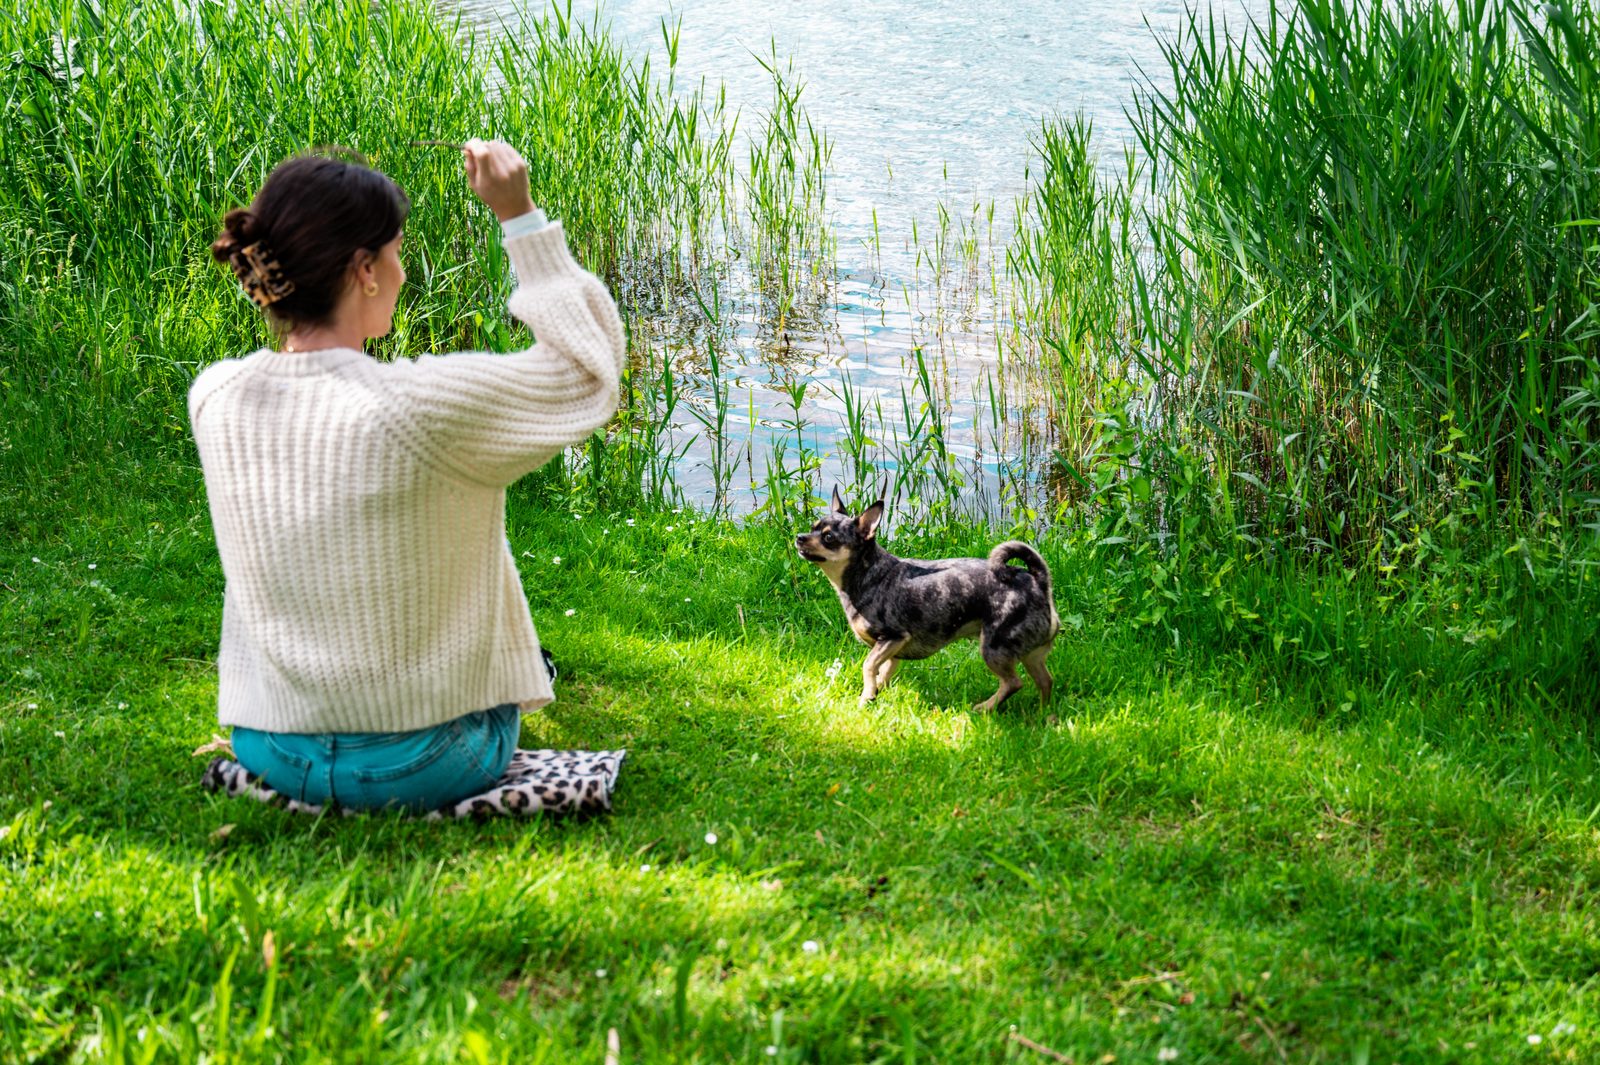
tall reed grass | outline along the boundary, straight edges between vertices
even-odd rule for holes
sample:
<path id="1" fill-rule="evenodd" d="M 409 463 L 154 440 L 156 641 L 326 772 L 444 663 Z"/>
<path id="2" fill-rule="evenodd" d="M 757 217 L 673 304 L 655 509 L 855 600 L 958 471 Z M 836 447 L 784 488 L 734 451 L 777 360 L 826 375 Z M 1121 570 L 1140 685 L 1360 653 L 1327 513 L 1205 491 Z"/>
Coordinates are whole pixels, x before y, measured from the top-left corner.
<path id="1" fill-rule="evenodd" d="M 1194 11 L 1163 49 L 1172 88 L 1143 87 L 1129 111 L 1138 144 L 1109 176 L 1097 166 L 1090 124 L 1080 118 L 1046 123 L 1037 142 L 1043 167 L 1008 259 L 1019 301 L 1016 357 L 1047 393 L 1060 501 L 1094 512 L 1103 539 L 1155 538 L 1169 548 L 1198 536 L 1251 551 L 1302 552 L 1389 565 L 1427 551 L 1440 531 L 1485 533 L 1503 543 L 1589 526 L 1600 516 L 1595 216 L 1600 213 L 1600 14 L 1594 6 L 1486 0 L 1409 4 L 1368 0 L 1272 1 L 1258 20 L 1232 28 Z"/>
<path id="2" fill-rule="evenodd" d="M 206 252 L 225 210 L 248 200 L 274 164 L 291 154 L 327 144 L 356 149 L 397 179 L 414 199 L 406 249 L 413 278 L 380 355 L 461 348 L 503 349 L 514 343 L 502 308 L 506 272 L 492 217 L 469 195 L 455 153 L 410 142 L 499 135 L 528 157 L 535 201 L 564 223 L 578 256 L 612 285 L 632 326 L 667 316 L 687 330 L 712 330 L 731 247 L 746 249 L 781 320 L 822 277 L 825 141 L 804 115 L 797 79 L 773 62 L 775 108 L 742 143 L 724 91 L 676 84 L 677 26 L 663 23 L 666 70 L 632 59 L 595 24 L 576 20 L 568 3 L 489 32 L 443 17 L 425 0 L 176 5 L 158 0 L 27 0 L 0 26 L 0 91 L 6 135 L 0 139 L 0 339 L 8 419 L 21 426 L 12 459 L 42 467 L 83 460 L 66 425 L 101 425 L 109 438 L 184 437 L 182 393 L 203 364 L 269 340 L 259 317 Z M 659 451 L 678 396 L 670 366 L 638 342 L 618 423 L 555 473 L 600 493 L 670 494 L 670 460 Z M 735 149 L 747 142 L 750 165 L 742 169 Z"/>
<path id="3" fill-rule="evenodd" d="M 511 345 L 494 224 L 465 190 L 454 154 L 409 142 L 499 134 L 526 150 L 538 202 L 564 221 L 581 257 L 612 284 L 628 316 L 634 352 L 617 421 L 534 483 L 601 501 L 678 500 L 692 432 L 721 510 L 745 476 L 754 510 L 788 521 L 820 496 L 822 469 L 836 461 L 859 495 L 882 481 L 921 515 L 995 520 L 1019 531 L 1087 521 L 1097 544 L 1149 552 L 1167 579 L 1201 551 L 1212 573 L 1266 555 L 1394 566 L 1473 536 L 1528 557 L 1528 544 L 1599 526 L 1600 311 L 1600 121 L 1596 9 L 1474 0 L 1401 6 L 1374 0 L 1275 1 L 1249 26 L 1222 27 L 1197 11 L 1164 47 L 1172 88 L 1143 87 L 1129 110 L 1137 141 L 1109 171 L 1083 118 L 1044 123 L 1036 174 L 1000 277 L 983 259 L 994 240 L 994 206 L 956 213 L 943 204 L 912 233 L 912 278 L 886 278 L 924 328 L 906 353 L 900 390 L 827 386 L 806 375 L 804 343 L 826 333 L 836 297 L 825 179 L 832 146 L 802 107 L 803 81 L 775 50 L 753 57 L 773 79 L 770 107 L 741 115 L 719 88 L 678 84 L 678 25 L 664 22 L 658 64 L 636 60 L 565 6 L 486 35 L 418 0 L 373 6 L 353 0 L 237 8 L 137 0 L 29 0 L 0 30 L 5 136 L 0 142 L 0 393 L 10 430 L 0 454 L 13 471 L 90 462 L 81 438 L 186 440 L 181 392 L 201 364 L 267 340 L 255 312 L 205 253 L 223 211 L 247 198 L 279 158 L 320 143 L 351 146 L 397 177 L 416 202 L 406 244 L 414 277 L 383 353 Z M 1007 323 L 991 378 L 973 385 L 973 419 L 987 422 L 998 494 L 957 437 L 948 332 L 982 329 L 991 318 Z M 734 348 L 752 342 L 773 383 L 762 406 Z M 808 420 L 825 391 L 844 409 L 836 446 Z M 774 431 L 766 454 L 755 446 L 762 422 Z"/>

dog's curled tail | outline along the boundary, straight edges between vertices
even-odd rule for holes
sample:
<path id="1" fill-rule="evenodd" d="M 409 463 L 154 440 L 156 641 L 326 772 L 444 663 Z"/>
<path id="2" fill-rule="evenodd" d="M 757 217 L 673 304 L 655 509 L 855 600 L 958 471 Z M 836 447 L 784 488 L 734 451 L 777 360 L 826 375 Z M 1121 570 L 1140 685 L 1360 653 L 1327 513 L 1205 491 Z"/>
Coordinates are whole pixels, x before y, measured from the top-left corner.
<path id="1" fill-rule="evenodd" d="M 988 556 L 989 564 L 997 579 L 1004 580 L 1008 562 L 1014 559 L 1023 560 L 1027 570 L 1040 585 L 1047 599 L 1053 599 L 1051 576 L 1045 561 L 1035 548 L 1025 542 L 1013 540 L 1002 543 L 995 547 Z"/>

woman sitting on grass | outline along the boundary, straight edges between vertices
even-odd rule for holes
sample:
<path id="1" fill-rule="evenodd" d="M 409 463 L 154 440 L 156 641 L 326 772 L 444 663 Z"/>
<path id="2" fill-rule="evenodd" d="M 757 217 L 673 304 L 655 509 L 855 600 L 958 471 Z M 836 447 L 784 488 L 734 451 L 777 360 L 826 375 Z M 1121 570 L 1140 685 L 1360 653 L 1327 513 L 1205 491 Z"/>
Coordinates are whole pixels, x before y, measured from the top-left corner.
<path id="1" fill-rule="evenodd" d="M 240 763 L 290 799 L 356 808 L 434 809 L 492 787 L 517 747 L 521 712 L 549 704 L 553 693 L 504 529 L 505 487 L 604 424 L 615 410 L 624 352 L 622 325 L 604 285 L 574 262 L 559 223 L 548 223 L 532 203 L 525 161 L 504 142 L 471 141 L 463 149 L 466 180 L 502 223 L 505 249 L 518 279 L 507 308 L 535 331 L 537 344 L 514 354 L 462 353 L 380 363 L 363 352 L 365 341 L 388 334 L 405 271 L 399 254 L 409 201 L 389 177 L 358 163 L 315 155 L 295 157 L 275 168 L 249 208 L 230 212 L 212 250 L 270 318 L 281 344 L 208 367 L 191 386 L 189 407 L 226 584 L 219 658 L 219 712 Z"/>

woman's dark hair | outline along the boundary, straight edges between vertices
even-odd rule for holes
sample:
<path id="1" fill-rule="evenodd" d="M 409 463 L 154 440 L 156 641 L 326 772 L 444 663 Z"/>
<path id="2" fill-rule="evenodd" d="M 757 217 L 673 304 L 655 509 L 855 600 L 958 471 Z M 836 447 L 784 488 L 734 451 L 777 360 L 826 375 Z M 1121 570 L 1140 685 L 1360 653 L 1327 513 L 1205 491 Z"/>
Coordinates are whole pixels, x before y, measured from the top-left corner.
<path id="1" fill-rule="evenodd" d="M 231 210 L 225 217 L 223 232 L 210 247 L 215 260 L 229 264 L 253 299 L 282 326 L 325 324 L 342 294 L 355 254 L 362 249 L 374 254 L 399 234 L 411 207 L 408 198 L 388 176 L 358 161 L 309 153 L 289 159 L 273 170 L 249 207 Z"/>

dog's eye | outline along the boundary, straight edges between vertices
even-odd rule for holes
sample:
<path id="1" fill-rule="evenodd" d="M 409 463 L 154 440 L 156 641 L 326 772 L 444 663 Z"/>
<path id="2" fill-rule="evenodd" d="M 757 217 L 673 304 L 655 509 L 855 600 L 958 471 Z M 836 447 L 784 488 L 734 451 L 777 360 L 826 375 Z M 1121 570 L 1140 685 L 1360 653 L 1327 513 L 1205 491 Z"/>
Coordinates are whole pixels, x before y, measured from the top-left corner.
<path id="1" fill-rule="evenodd" d="M 837 542 L 837 539 L 833 533 L 827 531 L 821 538 L 824 545 L 830 547 L 836 546 Z"/>

